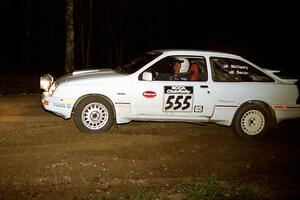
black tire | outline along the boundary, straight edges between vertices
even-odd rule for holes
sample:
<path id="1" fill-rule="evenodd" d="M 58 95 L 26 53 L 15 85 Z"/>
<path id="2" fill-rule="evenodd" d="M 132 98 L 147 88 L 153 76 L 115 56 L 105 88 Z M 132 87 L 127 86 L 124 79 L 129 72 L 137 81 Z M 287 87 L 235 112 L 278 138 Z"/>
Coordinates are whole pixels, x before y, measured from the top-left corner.
<path id="1" fill-rule="evenodd" d="M 100 96 L 90 96 L 80 100 L 75 109 L 74 120 L 76 125 L 80 130 L 81 132 L 90 133 L 97 133 L 109 130 L 112 126 L 114 122 L 114 111 L 112 105 L 104 98 Z"/>
<path id="2" fill-rule="evenodd" d="M 264 136 L 267 132 L 270 126 L 270 123 L 271 117 L 265 108 L 259 105 L 255 104 L 246 104 L 244 105 L 238 109 L 237 113 L 236 113 L 231 126 L 234 132 L 239 136 L 243 138 L 256 138 Z"/>

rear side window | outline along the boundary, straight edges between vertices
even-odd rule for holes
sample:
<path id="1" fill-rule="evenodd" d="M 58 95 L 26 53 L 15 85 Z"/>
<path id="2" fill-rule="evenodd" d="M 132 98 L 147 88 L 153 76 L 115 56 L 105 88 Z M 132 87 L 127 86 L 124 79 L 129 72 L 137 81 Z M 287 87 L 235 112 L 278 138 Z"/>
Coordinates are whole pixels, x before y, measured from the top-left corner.
<path id="1" fill-rule="evenodd" d="M 211 56 L 210 61 L 212 68 L 212 75 L 213 81 L 220 82 L 274 82 L 274 80 L 266 74 L 265 73 L 243 61 L 235 59 L 223 58 L 216 57 L 212 57 Z"/>

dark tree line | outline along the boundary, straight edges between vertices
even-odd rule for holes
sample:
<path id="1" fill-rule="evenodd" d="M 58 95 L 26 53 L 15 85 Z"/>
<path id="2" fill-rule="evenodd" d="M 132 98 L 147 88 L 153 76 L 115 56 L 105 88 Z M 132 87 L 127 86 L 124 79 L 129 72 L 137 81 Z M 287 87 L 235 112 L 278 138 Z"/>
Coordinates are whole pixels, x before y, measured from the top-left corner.
<path id="1" fill-rule="evenodd" d="M 106 0 L 101 1 L 89 0 L 73 0 L 74 12 L 74 69 L 97 67 L 112 67 L 123 64 L 138 55 L 148 50 L 162 48 L 179 48 L 216 50 L 239 54 L 251 60 L 260 65 L 275 65 L 270 67 L 291 71 L 296 63 L 293 56 L 287 64 L 285 59 L 274 60 L 273 58 L 282 55 L 288 56 L 287 51 L 270 53 L 273 49 L 288 48 L 294 49 L 295 44 L 299 39 L 294 23 L 296 18 L 294 13 L 290 12 L 283 16 L 276 15 L 278 10 L 290 10 L 293 7 L 274 4 L 273 10 L 267 10 L 269 5 L 254 1 L 238 2 L 225 2 L 219 1 L 208 2 L 200 1 L 198 5 L 195 1 L 160 1 L 116 0 L 112 1 Z M 294 69 L 299 75 L 299 70 Z M 288 29 L 292 31 L 287 34 Z"/>
<path id="2" fill-rule="evenodd" d="M 99 1 L 93 0 L 25 0 L 21 1 L 15 0 L 1 0 L 0 7 L 3 16 L 8 19 L 3 28 L 3 49 L 1 49 L 1 54 L 3 52 L 5 59 L 1 59 L 0 62 L 11 66 L 4 70 L 15 72 L 26 73 L 48 73 L 61 74 L 78 69 L 96 67 L 115 67 L 125 63 L 144 52 L 154 48 L 165 48 L 165 38 L 169 38 L 169 36 L 165 37 L 164 22 L 164 5 L 160 2 L 160 7 L 156 7 L 154 2 L 144 2 L 137 0 L 116 0 L 112 1 L 108 0 Z"/>
<path id="3" fill-rule="evenodd" d="M 38 74 L 51 70 L 52 73 L 60 73 L 64 71 L 65 49 L 65 5 L 63 1 L 55 0 L 44 0 L 40 1 L 36 0 L 0 0 L 0 20 L 1 24 L 0 41 L 1 42 L 0 49 L 1 56 L 0 57 L 1 71 L 13 73 Z"/>
<path id="4" fill-rule="evenodd" d="M 2 25 L 1 33 L 1 55 L 0 62 L 2 70 L 13 72 L 26 73 L 51 73 L 60 74 L 77 69 L 95 67 L 114 67 L 124 63 L 152 47 L 156 45 L 150 41 L 151 36 L 156 37 L 151 33 L 147 34 L 147 24 L 150 20 L 157 19 L 159 15 L 147 14 L 148 9 L 144 2 L 136 0 L 118 0 L 112 1 L 106 0 L 100 1 L 88 0 L 0 0 L 0 6 L 1 16 L 0 21 Z M 147 43 L 152 45 L 146 47 Z"/>
<path id="5" fill-rule="evenodd" d="M 182 48 L 224 51 L 241 55 L 248 58 L 258 64 L 283 68 L 287 67 L 291 69 L 297 67 L 298 63 L 297 56 L 290 56 L 299 39 L 299 31 L 296 27 L 298 20 L 295 6 L 287 4 L 272 4 L 272 10 L 268 5 L 264 5 L 257 1 L 232 2 L 224 1 L 163 1 L 155 0 L 149 1 L 131 0 L 14 0 L 0 0 L 1 43 L 0 50 L 1 55 L 0 59 L 1 69 L 7 71 L 25 73 L 46 73 L 61 74 L 78 69 L 100 67 L 115 67 L 125 63 L 146 51 L 153 49 L 166 48 Z M 286 11 L 284 15 L 278 15 L 279 11 Z"/>
<path id="6" fill-rule="evenodd" d="M 74 0 L 74 21 L 75 43 L 75 57 L 74 57 L 76 68 L 104 67 L 106 66 L 111 67 L 123 64 L 123 63 L 147 50 L 160 45 L 156 39 L 162 36 L 162 32 L 156 35 L 152 30 L 157 30 L 154 28 L 150 27 L 155 20 L 159 21 L 158 18 L 161 18 L 159 9 L 152 10 L 146 3 L 135 0 L 118 0 L 112 1 L 106 0 L 102 1 L 88 0 Z"/>
<path id="7" fill-rule="evenodd" d="M 74 19 L 73 21 L 74 15 L 74 4 L 73 0 L 67 0 L 66 9 L 66 51 L 65 68 L 65 72 L 69 73 L 73 71 L 74 71 Z"/>
<path id="8" fill-rule="evenodd" d="M 224 17 L 216 22 L 209 20 L 211 13 L 203 4 L 199 7 L 189 1 L 165 1 L 113 0 L 26 0 L 22 1 L 14 0 L 4 0 L 9 8 L 7 12 L 11 17 L 15 19 L 11 36 L 7 46 L 11 48 L 10 61 L 14 69 L 25 72 L 34 73 L 53 73 L 60 74 L 77 69 L 96 67 L 114 67 L 125 63 L 144 52 L 152 49 L 165 48 L 186 48 L 223 50 L 225 46 L 230 50 L 236 47 L 228 31 L 219 32 L 227 27 L 223 25 Z M 214 10 L 214 14 L 220 13 L 218 10 Z M 218 39 L 219 34 L 223 37 Z"/>

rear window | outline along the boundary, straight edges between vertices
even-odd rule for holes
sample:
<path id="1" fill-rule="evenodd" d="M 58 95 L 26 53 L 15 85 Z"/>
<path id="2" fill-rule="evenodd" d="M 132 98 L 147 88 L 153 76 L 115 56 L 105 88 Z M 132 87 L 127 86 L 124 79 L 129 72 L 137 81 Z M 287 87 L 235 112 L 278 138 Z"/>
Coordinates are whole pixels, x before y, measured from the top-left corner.
<path id="1" fill-rule="evenodd" d="M 212 57 L 211 56 L 210 61 L 212 68 L 212 77 L 214 81 L 219 82 L 274 82 L 274 80 L 266 74 L 253 66 L 243 61 L 235 59 L 225 58 L 216 57 Z"/>

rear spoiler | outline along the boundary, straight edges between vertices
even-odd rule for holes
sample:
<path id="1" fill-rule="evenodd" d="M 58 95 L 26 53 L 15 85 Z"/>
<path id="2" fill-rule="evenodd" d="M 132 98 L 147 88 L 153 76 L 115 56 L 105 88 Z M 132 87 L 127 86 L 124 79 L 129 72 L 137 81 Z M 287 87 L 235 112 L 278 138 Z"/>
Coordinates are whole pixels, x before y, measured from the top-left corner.
<path id="1" fill-rule="evenodd" d="M 280 77 L 274 73 L 278 73 L 282 71 L 278 70 L 274 70 L 268 69 L 263 68 L 263 69 L 266 73 L 273 74 L 271 75 L 276 76 L 277 80 L 278 78 L 280 82 L 288 84 L 294 84 L 299 80 L 297 79 L 291 78 L 287 77 L 287 78 Z"/>

